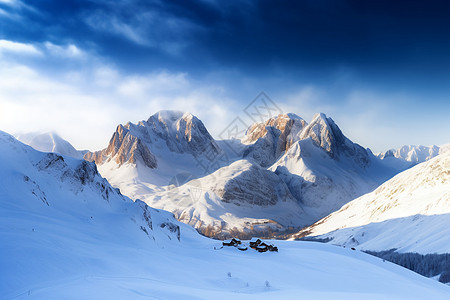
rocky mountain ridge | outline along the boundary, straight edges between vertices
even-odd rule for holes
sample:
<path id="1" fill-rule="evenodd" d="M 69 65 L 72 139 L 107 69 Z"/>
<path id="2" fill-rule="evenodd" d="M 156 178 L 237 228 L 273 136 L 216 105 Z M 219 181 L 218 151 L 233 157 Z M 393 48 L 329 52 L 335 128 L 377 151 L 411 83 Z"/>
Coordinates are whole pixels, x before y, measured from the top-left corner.
<path id="1" fill-rule="evenodd" d="M 374 189 L 382 182 L 394 174 L 393 170 L 381 164 L 370 152 L 346 138 L 334 121 L 323 114 L 316 114 L 310 124 L 295 114 L 282 114 L 261 123 L 251 125 L 241 143 L 242 154 L 228 158 L 200 121 L 190 113 L 162 111 L 136 124 L 119 125 L 106 149 L 86 154 L 85 159 L 96 162 L 101 173 L 125 194 L 133 199 L 141 199 L 153 207 L 169 210 L 175 214 L 179 220 L 190 224 L 202 232 L 221 232 L 221 237 L 238 232 L 246 235 L 267 230 L 282 231 L 311 224 L 355 198 Z M 204 168 L 205 161 L 208 166 Z"/>

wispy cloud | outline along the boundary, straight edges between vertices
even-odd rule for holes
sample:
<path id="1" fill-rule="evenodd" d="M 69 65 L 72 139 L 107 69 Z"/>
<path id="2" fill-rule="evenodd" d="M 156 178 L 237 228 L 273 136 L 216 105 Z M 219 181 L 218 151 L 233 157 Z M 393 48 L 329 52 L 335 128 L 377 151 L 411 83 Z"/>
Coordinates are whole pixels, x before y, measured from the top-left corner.
<path id="1" fill-rule="evenodd" d="M 64 45 L 64 46 L 54 44 L 50 42 L 45 42 L 44 45 L 47 51 L 48 50 L 51 54 L 52 55 L 65 57 L 74 58 L 80 58 L 84 56 L 84 52 L 75 45 L 73 44 Z"/>
<path id="2" fill-rule="evenodd" d="M 190 38 L 194 32 L 201 32 L 203 27 L 188 19 L 177 16 L 164 9 L 165 4 L 156 2 L 142 7 L 135 1 L 120 1 L 108 6 L 101 10 L 95 10 L 83 13 L 83 19 L 86 24 L 96 31 L 102 34 L 120 36 L 129 41 L 141 46 L 155 49 L 170 55 L 179 55 L 184 48 L 191 43 Z M 126 13 L 133 10 L 132 14 Z"/>
<path id="3" fill-rule="evenodd" d="M 42 52 L 35 47 L 34 45 L 6 40 L 0 40 L 0 53 L 12 53 L 16 54 L 33 55 L 42 55 Z"/>

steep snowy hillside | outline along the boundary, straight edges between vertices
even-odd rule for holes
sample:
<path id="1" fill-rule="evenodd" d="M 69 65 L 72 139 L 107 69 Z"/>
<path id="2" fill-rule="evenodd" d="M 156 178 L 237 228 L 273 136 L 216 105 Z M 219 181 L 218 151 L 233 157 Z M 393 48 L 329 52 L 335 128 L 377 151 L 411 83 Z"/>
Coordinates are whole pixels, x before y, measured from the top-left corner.
<path id="1" fill-rule="evenodd" d="M 316 243 L 275 241 L 280 252 L 259 253 L 253 250 L 241 251 L 233 247 L 219 249 L 220 242 L 201 237 L 191 228 L 174 220 L 169 213 L 150 208 L 141 202 L 135 203 L 121 195 L 99 176 L 93 164 L 54 154 L 40 153 L 0 131 L 0 260 L 0 268 L 5 275 L 0 282 L 1 299 L 151 299 L 260 299 L 264 298 L 291 299 L 301 297 L 319 299 L 346 299 L 364 296 L 365 299 L 421 299 L 428 297 L 435 299 L 449 299 L 450 288 L 392 264 L 363 253 Z"/>
<path id="2" fill-rule="evenodd" d="M 377 251 L 395 249 L 399 252 L 436 253 L 449 253 L 450 245 L 450 176 L 450 153 L 447 152 L 403 172 L 388 181 L 372 192 L 352 201 L 339 210 L 300 232 L 296 237 L 305 236 L 314 236 L 325 240 L 330 239 L 330 243 L 343 246 L 354 247 L 358 249 Z"/>
<path id="3" fill-rule="evenodd" d="M 179 224 L 170 213 L 149 208 L 144 202 L 134 202 L 123 196 L 99 175 L 94 164 L 53 153 L 43 153 L 23 144 L 11 136 L 0 131 L 0 232 L 1 256 L 0 267 L 9 279 L 3 278 L 0 284 L 0 294 L 7 299 L 17 295 L 6 293 L 23 290 L 26 286 L 30 288 L 40 282 L 45 285 L 46 281 L 58 281 L 60 277 L 73 278 L 93 272 L 99 272 L 105 267 L 95 261 L 102 255 L 107 256 L 109 251 L 116 251 L 125 244 L 132 243 L 137 247 L 155 247 L 168 240 L 178 243 L 181 235 Z M 189 232 L 191 228 L 183 228 Z"/>
<path id="4" fill-rule="evenodd" d="M 32 133 L 20 134 L 15 136 L 18 140 L 30 146 L 39 151 L 46 152 L 52 152 L 68 156 L 75 158 L 82 158 L 87 151 L 81 151 L 77 150 L 67 141 L 63 139 L 55 133 L 51 132 L 45 133 Z"/>

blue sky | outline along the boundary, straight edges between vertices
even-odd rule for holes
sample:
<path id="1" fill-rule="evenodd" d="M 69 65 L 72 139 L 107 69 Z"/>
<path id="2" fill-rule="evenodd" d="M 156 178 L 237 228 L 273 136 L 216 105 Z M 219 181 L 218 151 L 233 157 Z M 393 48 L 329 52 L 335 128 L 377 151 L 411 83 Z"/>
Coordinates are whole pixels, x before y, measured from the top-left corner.
<path id="1" fill-rule="evenodd" d="M 283 111 L 296 113 L 309 122 L 315 112 L 322 112 L 333 118 L 350 139 L 375 151 L 381 151 L 406 144 L 442 144 L 450 142 L 450 4 L 446 1 L 332 1 L 317 0 L 301 1 L 162 1 L 38 0 L 34 1 L 0 0 L 0 129 L 11 133 L 31 131 L 56 131 L 79 148 L 99 149 L 105 147 L 117 124 L 142 120 L 161 109 L 187 110 L 198 116 L 215 137 L 237 116 L 244 117 L 243 109 L 263 90 Z"/>

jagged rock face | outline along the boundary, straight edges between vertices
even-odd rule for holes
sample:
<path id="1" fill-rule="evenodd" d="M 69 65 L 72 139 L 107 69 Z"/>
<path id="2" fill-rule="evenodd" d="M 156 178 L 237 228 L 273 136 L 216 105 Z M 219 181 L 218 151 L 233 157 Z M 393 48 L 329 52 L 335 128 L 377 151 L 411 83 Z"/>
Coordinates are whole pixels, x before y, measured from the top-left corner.
<path id="1" fill-rule="evenodd" d="M 357 144 L 354 143 L 344 136 L 342 132 L 331 118 L 327 118 L 325 114 L 320 113 L 315 115 L 311 123 L 302 130 L 300 134 L 300 140 L 311 138 L 314 143 L 326 151 L 333 159 L 339 159 L 342 154 L 353 159 L 359 166 L 366 166 L 370 161 L 368 152 L 363 148 Z"/>
<path id="2" fill-rule="evenodd" d="M 264 123 L 256 123 L 251 126 L 247 132 L 246 137 L 241 141 L 245 144 L 250 144 L 244 152 L 243 156 L 252 158 L 262 166 L 267 167 L 271 165 L 296 142 L 300 140 L 311 139 L 315 145 L 326 151 L 330 157 L 339 160 L 342 155 L 349 157 L 361 166 L 366 166 L 369 162 L 369 155 L 365 149 L 347 139 L 331 118 L 327 118 L 324 114 L 316 114 L 309 125 L 301 118 L 293 114 L 285 114 L 268 120 Z"/>
<path id="3" fill-rule="evenodd" d="M 263 123 L 254 123 L 248 130 L 246 136 L 242 141 L 245 144 L 251 144 L 244 152 L 243 157 L 250 157 L 257 161 L 261 166 L 266 167 L 270 165 L 298 139 L 298 133 L 305 127 L 306 123 L 303 119 L 293 114 L 280 114 L 275 118 L 271 118 Z"/>
<path id="4" fill-rule="evenodd" d="M 161 111 L 149 118 L 147 122 L 140 122 L 138 126 L 146 127 L 149 134 L 147 141 L 151 143 L 155 141 L 154 135 L 165 142 L 170 151 L 178 153 L 189 153 L 196 156 L 206 152 L 211 152 L 217 155 L 221 150 L 209 133 L 203 123 L 196 117 L 189 113 L 184 113 L 168 111 Z"/>
<path id="5" fill-rule="evenodd" d="M 113 135 L 107 148 L 101 151 L 87 153 L 84 158 L 89 161 L 95 161 L 98 165 L 110 160 L 114 160 L 119 166 L 128 163 L 134 164 L 141 163 L 150 168 L 157 168 L 157 160 L 154 153 L 168 151 L 179 153 L 188 153 L 194 156 L 198 156 L 205 153 L 212 155 L 217 155 L 220 149 L 201 121 L 190 113 L 183 113 L 166 111 L 162 111 L 152 116 L 146 121 L 142 121 L 137 124 L 128 123 L 125 125 L 119 125 Z"/>
<path id="6" fill-rule="evenodd" d="M 131 134 L 129 129 L 119 124 L 116 131 L 113 135 L 107 148 L 101 151 L 93 152 L 95 153 L 89 152 L 83 157 L 89 161 L 95 161 L 95 163 L 99 165 L 103 163 L 107 158 L 114 159 L 119 166 L 128 163 L 136 164 L 138 161 L 150 168 L 157 168 L 157 162 L 156 157 L 152 154 L 148 148 L 138 137 Z"/>
<path id="7" fill-rule="evenodd" d="M 272 172 L 266 170 L 258 166 L 252 165 L 250 168 L 240 173 L 230 180 L 226 182 L 224 186 L 220 185 L 216 185 L 212 190 L 220 197 L 223 202 L 232 203 L 239 206 L 242 205 L 251 205 L 266 206 L 278 204 L 276 202 L 289 200 L 294 201 L 287 187 L 281 179 Z"/>

